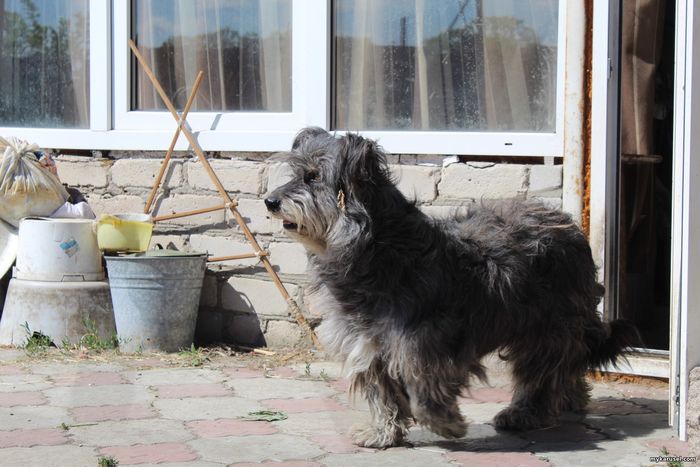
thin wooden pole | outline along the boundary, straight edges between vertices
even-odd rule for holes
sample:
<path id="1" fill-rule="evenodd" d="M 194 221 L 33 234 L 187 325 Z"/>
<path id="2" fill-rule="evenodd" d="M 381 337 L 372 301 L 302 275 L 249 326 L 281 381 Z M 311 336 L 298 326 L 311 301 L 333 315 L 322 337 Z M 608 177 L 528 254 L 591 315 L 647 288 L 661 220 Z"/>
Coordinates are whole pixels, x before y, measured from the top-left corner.
<path id="1" fill-rule="evenodd" d="M 227 209 L 229 207 L 225 204 L 211 207 L 196 209 L 197 210 L 186 211 L 158 216 L 152 219 L 155 222 L 160 222 L 173 219 L 192 216 L 206 213 L 221 210 Z"/>
<path id="2" fill-rule="evenodd" d="M 144 214 L 150 214 L 154 199 L 168 165 L 178 139 L 180 135 L 181 129 L 186 119 L 197 92 L 204 77 L 204 71 L 199 71 L 194 83 L 192 89 L 179 120 L 176 130 L 156 178 L 144 209 Z"/>
<path id="3" fill-rule="evenodd" d="M 137 59 L 140 63 L 161 98 L 173 117 L 178 123 L 183 133 L 211 179 L 247 239 L 260 259 L 263 265 L 281 294 L 290 307 L 294 316 L 298 323 L 307 330 L 315 346 L 320 349 L 320 343 L 315 333 L 311 328 L 294 300 L 290 296 L 266 255 L 261 254 L 263 251 L 242 217 L 236 208 L 236 204 L 231 198 L 221 183 L 218 177 L 212 168 L 197 141 L 184 121 L 180 122 L 181 119 L 169 98 L 133 40 L 129 39 L 128 44 Z"/>
<path id="4" fill-rule="evenodd" d="M 268 256 L 270 252 L 264 251 L 259 254 L 253 253 L 249 253 L 236 255 L 216 257 L 211 257 L 206 260 L 209 262 L 218 262 L 234 260 L 247 259 L 257 258 L 263 256 Z"/>

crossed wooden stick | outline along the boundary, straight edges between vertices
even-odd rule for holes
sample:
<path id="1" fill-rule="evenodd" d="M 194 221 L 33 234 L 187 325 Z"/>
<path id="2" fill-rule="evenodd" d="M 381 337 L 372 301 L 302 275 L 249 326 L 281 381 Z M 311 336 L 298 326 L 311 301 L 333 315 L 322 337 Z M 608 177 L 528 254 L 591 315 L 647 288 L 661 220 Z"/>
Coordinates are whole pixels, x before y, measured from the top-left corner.
<path id="1" fill-rule="evenodd" d="M 294 317 L 299 325 L 306 330 L 315 346 L 320 349 L 320 344 L 316 335 L 309 325 L 297 304 L 287 291 L 269 260 L 269 252 L 261 248 L 237 208 L 238 202 L 230 197 L 206 158 L 196 139 L 186 124 L 186 118 L 204 76 L 202 70 L 197 74 L 194 84 L 181 115 L 177 111 L 143 56 L 133 40 L 129 39 L 128 43 L 135 56 L 178 125 L 151 191 L 144 210 L 147 214 L 151 212 L 154 199 L 168 165 L 180 133 L 184 134 L 223 200 L 224 204 L 206 208 L 154 217 L 155 222 L 196 215 L 226 209 L 230 211 L 253 249 L 253 253 L 208 258 L 208 262 L 213 262 L 254 258 L 258 257 L 279 291 L 289 306 Z"/>

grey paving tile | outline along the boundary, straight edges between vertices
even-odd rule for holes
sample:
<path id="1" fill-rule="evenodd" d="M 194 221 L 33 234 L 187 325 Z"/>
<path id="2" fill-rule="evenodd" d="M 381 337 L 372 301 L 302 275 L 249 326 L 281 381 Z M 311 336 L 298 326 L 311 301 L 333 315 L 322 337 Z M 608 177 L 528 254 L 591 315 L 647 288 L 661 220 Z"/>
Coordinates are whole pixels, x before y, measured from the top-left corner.
<path id="1" fill-rule="evenodd" d="M 84 447 L 73 445 L 64 445 L 60 446 L 36 446 L 29 448 L 10 448 L 0 450 L 0 463 L 5 467 L 26 467 L 30 466 L 53 467 L 80 467 L 93 466 L 97 465 L 99 455 L 95 450 L 89 447 Z"/>
<path id="2" fill-rule="evenodd" d="M 72 386 L 56 387 L 43 391 L 47 397 L 51 406 L 62 407 L 98 406 L 105 405 L 118 405 L 140 403 L 148 403 L 154 400 L 155 396 L 148 388 L 141 386 L 122 384 L 116 385 L 86 386 Z"/>
<path id="3" fill-rule="evenodd" d="M 237 396 L 258 400 L 288 398 L 301 398 L 324 397 L 335 395 L 336 391 L 329 387 L 326 382 L 322 381 L 305 380 L 270 378 L 251 378 L 247 379 L 237 379 L 225 383 L 232 388 Z"/>
<path id="4" fill-rule="evenodd" d="M 143 420 L 111 421 L 91 424 L 87 423 L 74 427 L 70 427 L 69 433 L 76 442 L 83 445 L 102 447 L 111 446 L 125 446 L 137 444 L 151 444 L 187 441 L 194 438 L 194 435 L 188 431 L 181 421 L 150 419 Z"/>
<path id="5" fill-rule="evenodd" d="M 238 397 L 202 397 L 198 398 L 174 399 L 163 399 L 155 401 L 153 405 L 163 418 L 169 419 L 190 421 L 191 420 L 210 420 L 222 418 L 236 418 L 244 416 L 253 411 L 259 411 L 265 409 L 256 401 Z"/>
<path id="6" fill-rule="evenodd" d="M 202 460 L 216 462 L 238 463 L 243 462 L 261 462 L 267 460 L 276 461 L 299 460 L 310 460 L 326 454 L 319 446 L 301 437 L 279 434 L 272 435 L 200 439 L 187 443 L 199 453 Z"/>

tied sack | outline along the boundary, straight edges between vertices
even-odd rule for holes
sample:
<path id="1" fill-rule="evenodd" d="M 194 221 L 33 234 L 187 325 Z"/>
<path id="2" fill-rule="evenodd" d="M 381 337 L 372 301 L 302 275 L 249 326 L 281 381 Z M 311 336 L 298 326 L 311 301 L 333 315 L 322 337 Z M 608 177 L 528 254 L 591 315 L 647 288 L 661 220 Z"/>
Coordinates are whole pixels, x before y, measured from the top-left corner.
<path id="1" fill-rule="evenodd" d="M 0 137 L 0 218 L 16 227 L 21 218 L 29 216 L 48 216 L 67 201 L 69 196 L 58 177 L 42 166 L 34 153 L 39 148 L 35 145 L 14 137 L 4 138 Z"/>

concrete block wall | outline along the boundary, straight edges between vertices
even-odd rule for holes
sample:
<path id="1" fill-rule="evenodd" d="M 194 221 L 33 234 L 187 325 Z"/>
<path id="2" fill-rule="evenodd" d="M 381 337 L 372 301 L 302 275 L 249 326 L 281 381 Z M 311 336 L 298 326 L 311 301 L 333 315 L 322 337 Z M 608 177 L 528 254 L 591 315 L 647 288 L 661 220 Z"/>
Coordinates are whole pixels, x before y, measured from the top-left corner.
<path id="1" fill-rule="evenodd" d="M 687 410 L 686 412 L 687 418 L 688 450 L 691 456 L 697 456 L 700 452 L 700 366 L 691 370 L 689 381 Z"/>
<path id="2" fill-rule="evenodd" d="M 204 281 L 196 337 L 200 344 L 223 342 L 251 346 L 287 347 L 308 345 L 309 341 L 290 314 L 286 303 L 266 272 L 255 258 L 210 264 Z M 456 207 L 482 199 L 539 197 L 556 207 L 561 206 L 562 165 L 519 165 L 517 158 L 511 163 L 476 162 L 442 164 L 446 159 L 440 156 L 393 155 L 389 159 L 391 169 L 401 191 L 431 216 L 445 216 L 455 211 Z M 263 202 L 266 193 L 286 182 L 291 176 L 287 166 L 278 162 L 268 162 L 268 154 L 252 153 L 214 154 L 211 163 L 226 190 L 239 204 L 239 211 L 262 247 L 270 252 L 270 259 L 289 293 L 300 305 L 309 322 L 315 326 L 322 320 L 323 311 L 309 307 L 305 293 L 307 258 L 302 246 L 293 242 L 284 234 L 280 222 L 269 217 Z M 97 215 L 125 212 L 142 212 L 164 157 L 164 153 L 112 152 L 106 157 L 98 153 L 90 157 L 61 155 L 57 158 L 58 174 L 63 182 L 82 191 Z M 229 256 L 253 251 L 229 212 L 223 210 L 157 223 L 152 244 L 173 245 L 183 251 L 205 251 L 214 256 Z M 154 205 L 156 216 L 223 204 L 221 199 L 200 163 L 184 152 L 172 158 Z"/>

